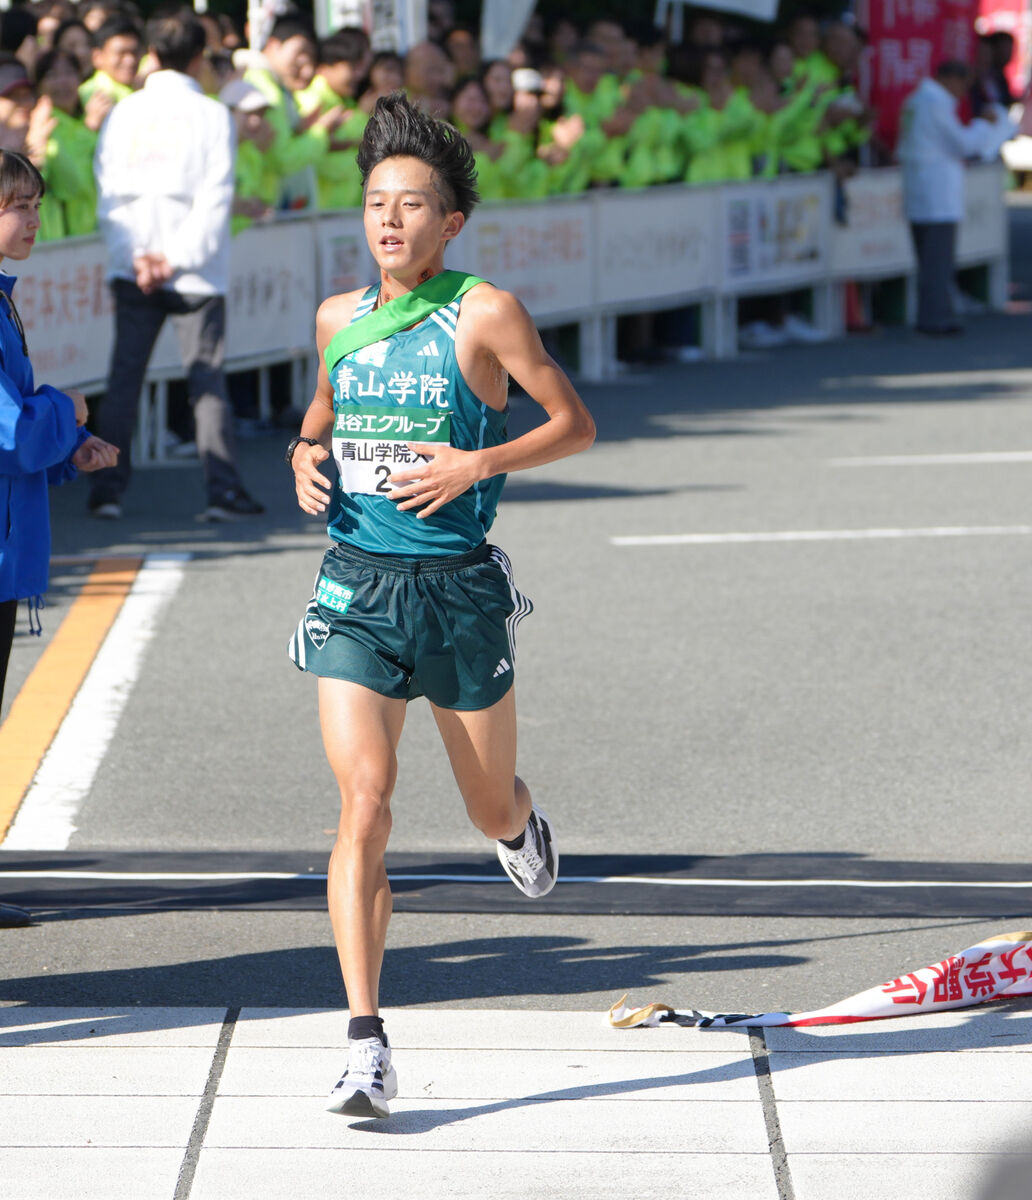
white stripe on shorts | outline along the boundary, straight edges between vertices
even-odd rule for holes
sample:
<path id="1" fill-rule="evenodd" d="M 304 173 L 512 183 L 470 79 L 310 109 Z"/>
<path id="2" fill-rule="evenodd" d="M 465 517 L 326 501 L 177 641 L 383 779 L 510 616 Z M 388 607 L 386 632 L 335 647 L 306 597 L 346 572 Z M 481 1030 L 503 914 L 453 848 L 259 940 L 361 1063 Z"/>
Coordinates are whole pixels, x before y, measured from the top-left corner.
<path id="1" fill-rule="evenodd" d="M 532 603 L 519 592 L 515 585 L 511 562 L 506 553 L 497 546 L 493 546 L 490 555 L 490 561 L 494 562 L 504 573 L 508 582 L 514 606 L 513 612 L 506 618 L 506 629 L 510 652 L 511 665 L 515 670 L 516 656 L 516 633 L 519 622 L 532 611 Z"/>

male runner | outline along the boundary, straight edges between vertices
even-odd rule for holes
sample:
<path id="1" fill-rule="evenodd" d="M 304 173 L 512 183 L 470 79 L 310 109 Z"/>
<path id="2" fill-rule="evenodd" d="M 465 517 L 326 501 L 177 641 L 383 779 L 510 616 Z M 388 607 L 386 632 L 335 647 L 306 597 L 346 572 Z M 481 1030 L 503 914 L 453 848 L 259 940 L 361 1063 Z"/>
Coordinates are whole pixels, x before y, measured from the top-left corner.
<path id="1" fill-rule="evenodd" d="M 444 252 L 478 201 L 473 153 L 460 134 L 394 95 L 379 99 L 359 149 L 366 237 L 381 274 L 378 285 L 325 300 L 316 317 L 321 371 L 313 400 L 287 453 L 301 509 L 310 514 L 327 512 L 333 546 L 324 557 L 312 599 L 289 645 L 294 664 L 319 676 L 320 721 L 327 756 L 341 790 L 342 811 L 329 869 L 329 908 L 350 1010 L 348 1066 L 327 1107 L 349 1115 L 386 1117 L 398 1084 L 378 1007 L 378 985 L 392 900 L 384 864 L 398 746 L 408 700 L 424 694 L 429 701 L 470 819 L 488 838 L 497 839 L 499 858 L 513 882 L 529 896 L 543 896 L 554 886 L 558 861 L 549 824 L 515 771 L 516 737 L 512 640 L 517 622 L 532 606 L 515 589 L 507 556 L 485 542 L 506 474 L 585 450 L 594 440 L 594 423 L 566 376 L 548 356 L 525 309 L 513 296 L 471 276 L 444 270 Z M 514 441 L 506 441 L 507 383 L 510 373 L 545 411 L 545 421 Z M 339 487 L 320 471 L 332 450 L 340 477 Z"/>

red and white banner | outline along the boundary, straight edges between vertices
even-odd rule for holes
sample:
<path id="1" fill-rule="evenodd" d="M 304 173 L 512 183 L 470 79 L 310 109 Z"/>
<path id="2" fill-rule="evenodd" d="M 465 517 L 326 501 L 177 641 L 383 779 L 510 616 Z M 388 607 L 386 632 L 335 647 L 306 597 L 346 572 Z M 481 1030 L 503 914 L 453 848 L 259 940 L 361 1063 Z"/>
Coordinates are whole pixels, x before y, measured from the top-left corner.
<path id="1" fill-rule="evenodd" d="M 805 1026 L 844 1024 L 936 1012 L 977 1005 L 996 999 L 1032 994 L 1032 931 L 994 936 L 940 962 L 911 972 L 822 1009 L 800 1013 L 775 1012 L 754 1015 L 705 1013 L 696 1010 L 680 1011 L 655 1001 L 639 1009 L 626 1006 L 626 995 L 610 1009 L 609 1021 L 615 1028 L 654 1027 L 669 1023 L 702 1028 L 716 1027 Z"/>
<path id="2" fill-rule="evenodd" d="M 940 62 L 948 60 L 974 61 L 976 0 L 860 0 L 857 9 L 858 24 L 867 31 L 869 41 L 862 60 L 861 88 L 866 100 L 877 112 L 876 133 L 887 146 L 894 147 L 897 139 L 900 108 L 907 95 L 924 79 L 932 75 Z"/>

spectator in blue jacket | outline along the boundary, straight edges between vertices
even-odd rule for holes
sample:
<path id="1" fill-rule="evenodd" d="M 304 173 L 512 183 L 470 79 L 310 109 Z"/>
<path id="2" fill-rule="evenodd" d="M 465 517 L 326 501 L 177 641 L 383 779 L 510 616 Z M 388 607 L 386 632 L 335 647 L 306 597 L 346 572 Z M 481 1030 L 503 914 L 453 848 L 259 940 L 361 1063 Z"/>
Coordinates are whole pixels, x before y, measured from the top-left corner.
<path id="1" fill-rule="evenodd" d="M 47 486 L 71 480 L 78 470 L 91 471 L 114 465 L 118 450 L 85 430 L 87 411 L 85 397 L 79 392 L 35 385 L 23 328 L 12 297 L 15 277 L 0 271 L 0 703 L 13 639 L 18 600 L 29 599 L 30 631 L 39 632 L 37 610 L 48 583 L 50 537 Z M 39 228 L 39 206 L 46 189 L 42 177 L 26 157 L 12 151 L 0 150 L 0 259 L 24 260 L 29 256 Z"/>

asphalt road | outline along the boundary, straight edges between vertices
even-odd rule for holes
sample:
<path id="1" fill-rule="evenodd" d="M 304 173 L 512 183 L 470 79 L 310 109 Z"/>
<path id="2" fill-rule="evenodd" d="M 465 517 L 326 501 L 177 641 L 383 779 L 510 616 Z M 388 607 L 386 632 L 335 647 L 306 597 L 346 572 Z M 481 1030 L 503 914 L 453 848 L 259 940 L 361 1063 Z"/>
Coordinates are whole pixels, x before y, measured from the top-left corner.
<path id="1" fill-rule="evenodd" d="M 713 877 L 729 857 L 779 868 L 806 855 L 814 875 L 958 870 L 1032 861 L 1023 837 L 1031 759 L 1027 690 L 1032 671 L 1032 340 L 1022 298 L 1032 256 L 1032 208 L 1014 207 L 1015 312 L 972 319 L 965 338 L 932 341 L 895 329 L 830 344 L 762 352 L 731 363 L 655 367 L 582 391 L 599 424 L 591 452 L 510 480 L 492 538 L 506 548 L 537 611 L 519 629 L 520 771 L 557 825 L 564 855 L 659 856 L 711 856 Z M 203 495 L 196 465 L 138 472 L 119 526 L 87 520 L 79 485 L 54 495 L 55 554 L 188 551 L 183 579 L 146 650 L 141 671 L 79 816 L 69 851 L 300 853 L 322 862 L 335 826 L 335 794 L 318 735 L 314 681 L 288 663 L 285 645 L 308 597 L 325 535 L 296 509 L 278 434 L 243 443 L 246 478 L 269 515 L 222 529 L 195 523 Z M 987 935 L 1030 925 L 1026 893 L 991 914 L 875 910 L 845 893 L 823 912 L 770 911 L 646 912 L 397 912 L 382 981 L 385 1003 L 604 1009 L 624 992 L 685 1007 L 744 1010 L 815 1007 L 961 949 Z M 323 1005 L 341 1001 L 327 917 L 318 911 L 95 911 L 54 907 L 32 929 L 4 931 L 0 1003 L 73 1004 Z M 392 850 L 416 855 L 494 855 L 466 820 L 425 704 L 412 704 L 400 756 Z M 57 567 L 44 639 L 16 639 L 8 705 L 83 582 L 85 565 Z M 612 540 L 685 535 L 697 539 L 656 545 Z M 528 400 L 515 400 L 516 430 L 534 419 Z"/>

